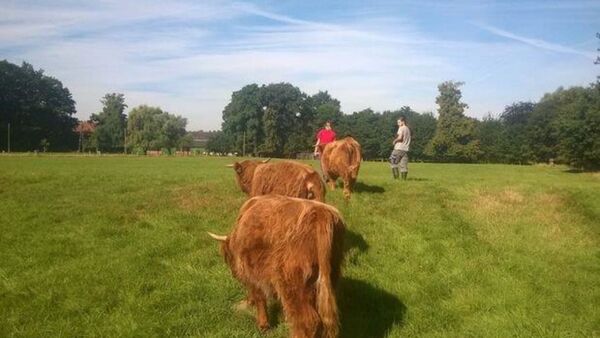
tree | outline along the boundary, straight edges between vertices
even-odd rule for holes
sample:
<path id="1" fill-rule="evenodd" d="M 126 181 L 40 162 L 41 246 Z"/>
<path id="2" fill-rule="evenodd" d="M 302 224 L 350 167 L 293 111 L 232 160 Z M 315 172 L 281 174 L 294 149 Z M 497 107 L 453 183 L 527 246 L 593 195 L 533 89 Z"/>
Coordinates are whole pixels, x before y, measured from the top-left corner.
<path id="1" fill-rule="evenodd" d="M 91 115 L 91 120 L 97 125 L 93 137 L 94 143 L 99 150 L 106 151 L 116 151 L 124 147 L 124 131 L 126 127 L 126 116 L 123 112 L 127 106 L 123 94 L 113 93 L 108 93 L 100 100 L 104 107 L 101 113 Z"/>
<path id="2" fill-rule="evenodd" d="M 159 116 L 159 124 L 161 125 L 160 136 L 160 143 L 163 148 L 171 149 L 179 147 L 180 144 L 185 141 L 186 132 L 185 128 L 187 124 L 187 119 L 180 116 L 173 115 L 163 111 L 163 114 Z"/>
<path id="3" fill-rule="evenodd" d="M 559 161 L 580 169 L 587 170 L 596 170 L 600 169 L 600 83 L 595 83 L 586 88 L 580 87 L 576 87 L 557 93 L 560 97 L 561 104 L 559 108 L 556 116 L 554 125 L 557 130 L 558 140 L 557 152 Z"/>
<path id="4" fill-rule="evenodd" d="M 479 155 L 479 142 L 476 138 L 476 127 L 475 120 L 464 115 L 464 110 L 468 105 L 460 101 L 462 94 L 459 88 L 464 83 L 460 82 L 448 81 L 439 85 L 438 88 L 440 93 L 436 100 L 439 115 L 435 134 L 431 141 L 428 145 L 426 151 L 427 154 L 437 160 L 456 162 L 471 162 L 476 161 Z"/>
<path id="5" fill-rule="evenodd" d="M 312 129 L 315 130 L 322 128 L 326 121 L 331 121 L 334 126 L 340 123 L 344 116 L 341 111 L 341 105 L 339 100 L 335 99 L 326 91 L 319 91 L 319 92 L 309 97 L 308 96 L 307 104 L 311 107 L 315 114 Z"/>
<path id="6" fill-rule="evenodd" d="M 206 145 L 206 149 L 211 152 L 223 153 L 227 153 L 231 151 L 233 142 L 231 135 L 226 133 L 222 131 L 219 131 L 212 135 L 209 139 Z"/>
<path id="7" fill-rule="evenodd" d="M 505 163 L 508 161 L 507 156 L 507 145 L 508 141 L 506 137 L 506 128 L 501 119 L 495 118 L 489 114 L 478 123 L 478 138 L 480 142 L 480 146 L 481 154 L 479 160 L 488 163 Z"/>
<path id="8" fill-rule="evenodd" d="M 526 163 L 532 160 L 533 156 L 530 145 L 527 139 L 528 126 L 530 122 L 531 115 L 534 110 L 536 105 L 531 102 L 517 102 L 505 107 L 504 111 L 500 117 L 500 122 L 502 123 L 503 133 L 498 136 L 497 144 L 502 144 L 504 148 L 502 152 L 504 161 L 511 163 Z"/>
<path id="9" fill-rule="evenodd" d="M 224 133 L 228 134 L 227 140 L 232 142 L 227 144 L 232 148 L 227 151 L 239 151 L 241 154 L 244 143 L 249 151 L 256 155 L 260 145 L 264 142 L 263 117 L 264 112 L 263 105 L 261 101 L 261 87 L 255 84 L 245 86 L 238 91 L 233 92 L 231 100 L 224 109 L 222 129 Z M 226 143 L 219 143 L 223 145 Z"/>
<path id="10" fill-rule="evenodd" d="M 306 94 L 302 93 L 300 89 L 288 83 L 279 83 L 275 84 L 271 84 L 261 87 L 261 101 L 266 108 L 263 118 L 263 129 L 265 137 L 265 147 L 261 149 L 263 153 L 272 156 L 284 156 L 288 157 L 293 155 L 297 152 L 310 149 L 309 133 L 311 133 L 310 126 L 312 115 L 306 106 L 305 102 L 307 98 Z"/>
<path id="11" fill-rule="evenodd" d="M 377 159 L 382 158 L 381 146 L 385 147 L 381 140 L 390 135 L 390 126 L 380 126 L 381 114 L 375 113 L 372 109 L 368 108 L 350 115 L 344 116 L 342 120 L 338 123 L 336 130 L 338 134 L 338 139 L 346 135 L 350 135 L 356 139 L 361 145 L 363 158 L 368 159 Z M 391 144 L 391 139 L 385 143 Z M 385 132 L 386 128 L 388 132 Z"/>
<path id="12" fill-rule="evenodd" d="M 7 138 L 8 126 L 10 122 L 11 150 L 18 151 L 26 151 L 47 149 L 53 151 L 73 150 L 77 148 L 77 136 L 74 131 L 77 121 L 73 116 L 76 112 L 75 103 L 68 88 L 64 87 L 59 80 L 45 75 L 43 70 L 35 70 L 31 64 L 24 62 L 20 67 L 5 60 L 0 62 L 0 136 L 0 150 L 8 150 Z"/>
<path id="13" fill-rule="evenodd" d="M 309 150 L 312 140 L 314 113 L 307 101 L 307 96 L 296 87 L 288 83 L 279 83 L 259 86 L 255 84 L 248 85 L 233 93 L 231 101 L 224 109 L 222 131 L 228 135 L 227 139 L 232 141 L 230 151 L 242 152 L 244 145 L 249 152 L 273 156 L 291 156 L 297 152 Z"/>
<path id="14" fill-rule="evenodd" d="M 139 154 L 145 154 L 147 150 L 158 150 L 163 149 L 167 152 L 171 152 L 175 148 L 181 148 L 185 144 L 189 143 L 189 137 L 186 137 L 186 133 L 185 128 L 187 123 L 187 119 L 170 114 L 157 107 L 151 107 L 146 105 L 142 105 L 132 109 L 129 115 L 127 124 L 128 140 L 128 146 L 133 152 Z"/>

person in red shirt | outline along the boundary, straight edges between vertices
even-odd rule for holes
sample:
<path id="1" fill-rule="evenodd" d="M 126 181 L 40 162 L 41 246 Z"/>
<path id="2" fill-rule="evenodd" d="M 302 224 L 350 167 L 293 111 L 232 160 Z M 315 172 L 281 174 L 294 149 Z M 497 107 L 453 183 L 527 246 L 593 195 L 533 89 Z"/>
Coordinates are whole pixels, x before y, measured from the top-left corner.
<path id="1" fill-rule="evenodd" d="M 315 145 L 315 149 L 314 150 L 315 156 L 322 155 L 324 149 L 327 144 L 333 142 L 336 138 L 336 134 L 331 125 L 331 121 L 327 121 L 324 128 L 319 131 L 316 136 L 317 141 Z"/>

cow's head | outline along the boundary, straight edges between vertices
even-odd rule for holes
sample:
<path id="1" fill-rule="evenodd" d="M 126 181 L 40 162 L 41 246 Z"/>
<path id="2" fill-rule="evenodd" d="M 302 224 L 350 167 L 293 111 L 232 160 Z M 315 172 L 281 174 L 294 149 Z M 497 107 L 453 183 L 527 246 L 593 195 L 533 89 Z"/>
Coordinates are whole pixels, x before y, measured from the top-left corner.
<path id="1" fill-rule="evenodd" d="M 326 192 L 325 187 L 318 173 L 314 172 L 307 178 L 306 185 L 306 194 L 305 198 L 311 200 L 316 200 L 321 202 L 325 202 L 325 194 Z"/>
<path id="2" fill-rule="evenodd" d="M 207 232 L 209 236 L 216 240 L 220 242 L 220 251 L 223 256 L 226 263 L 230 268 L 235 277 L 236 273 L 234 259 L 232 252 L 229 246 L 230 242 L 228 236 L 217 235 L 210 232 Z"/>
<path id="3" fill-rule="evenodd" d="M 234 169 L 236 176 L 236 180 L 242 191 L 249 195 L 251 190 L 254 173 L 257 166 L 267 162 L 271 159 L 269 159 L 262 161 L 250 160 L 246 160 L 227 165 L 227 167 L 230 167 Z"/>

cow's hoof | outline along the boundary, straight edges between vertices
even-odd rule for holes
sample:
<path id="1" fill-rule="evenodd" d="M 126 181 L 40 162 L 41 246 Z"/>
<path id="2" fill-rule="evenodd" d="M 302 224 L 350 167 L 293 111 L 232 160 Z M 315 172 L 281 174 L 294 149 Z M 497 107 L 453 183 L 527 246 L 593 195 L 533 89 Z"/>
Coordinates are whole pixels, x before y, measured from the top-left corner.
<path id="1" fill-rule="evenodd" d="M 254 309 L 252 305 L 248 300 L 245 299 L 237 303 L 233 306 L 233 309 L 238 312 L 243 313 L 251 314 L 252 316 Z"/>
<path id="2" fill-rule="evenodd" d="M 261 325 L 259 323 L 259 328 L 262 334 L 263 333 L 267 333 L 270 328 L 269 324 L 265 324 Z"/>

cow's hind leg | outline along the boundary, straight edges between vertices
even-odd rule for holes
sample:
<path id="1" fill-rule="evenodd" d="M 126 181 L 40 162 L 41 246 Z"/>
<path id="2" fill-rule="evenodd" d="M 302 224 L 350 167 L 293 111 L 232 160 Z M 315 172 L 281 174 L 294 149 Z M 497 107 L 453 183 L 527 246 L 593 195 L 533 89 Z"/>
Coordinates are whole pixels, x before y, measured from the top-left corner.
<path id="1" fill-rule="evenodd" d="M 351 195 L 353 186 L 354 184 L 354 180 L 346 177 L 346 178 L 343 179 L 343 185 L 344 183 L 343 192 L 344 198 L 347 200 L 349 200 Z"/>
<path id="2" fill-rule="evenodd" d="M 250 292 L 250 302 L 256 306 L 256 316 L 257 324 L 260 330 L 264 332 L 270 328 L 268 323 L 267 306 L 267 297 L 261 289 L 257 288 L 252 288 Z"/>
<path id="3" fill-rule="evenodd" d="M 286 317 L 290 322 L 291 326 L 291 338 L 312 338 L 317 337 L 320 324 L 319 316 L 314 306 L 315 302 L 315 295 L 314 290 L 304 289 L 297 290 L 296 288 L 295 292 L 289 292 L 282 300 L 283 307 Z"/>

